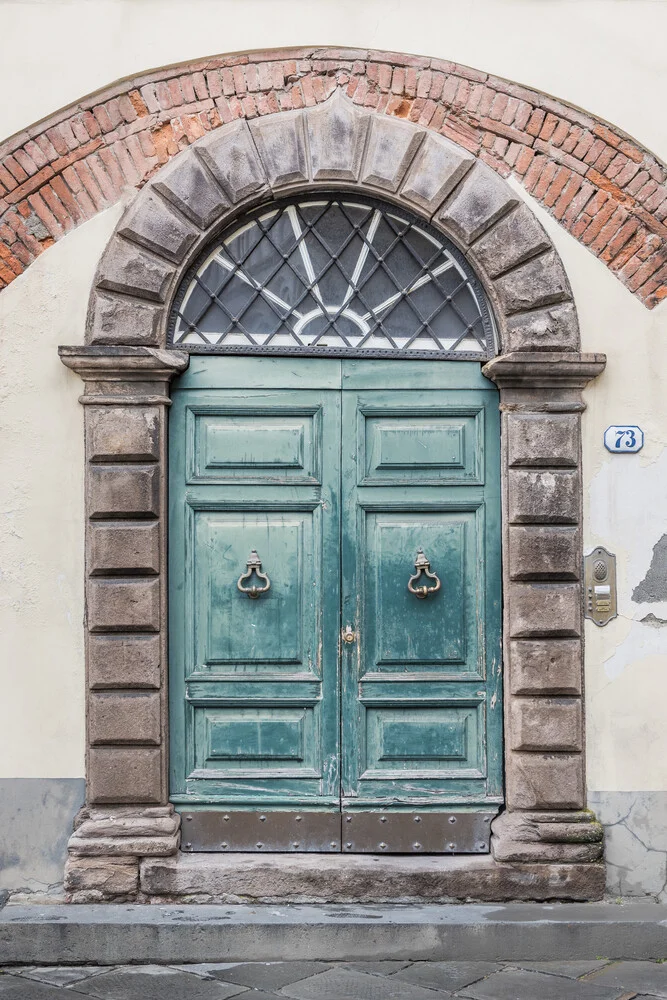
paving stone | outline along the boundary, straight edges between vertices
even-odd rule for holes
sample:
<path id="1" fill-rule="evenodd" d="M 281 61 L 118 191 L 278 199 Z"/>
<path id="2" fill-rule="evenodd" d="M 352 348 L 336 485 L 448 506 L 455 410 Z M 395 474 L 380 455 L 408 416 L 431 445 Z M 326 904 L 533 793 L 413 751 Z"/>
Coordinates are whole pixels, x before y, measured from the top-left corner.
<path id="1" fill-rule="evenodd" d="M 103 973 L 88 980 L 76 984 L 75 992 L 103 1000 L 223 1000 L 247 992 L 245 987 L 202 978 L 195 975 L 158 966 L 146 966 L 133 968 L 126 967 Z M 4 995 L 0 992 L 0 999 L 5 1000 Z M 64 1000 L 61 993 L 58 1000 Z"/>
<path id="2" fill-rule="evenodd" d="M 253 989 L 276 990 L 304 979 L 326 971 L 332 967 L 327 963 L 311 961 L 295 962 L 280 963 L 251 963 L 238 965 L 223 971 L 215 971 L 211 973 L 214 978 L 229 983 L 239 984 Z"/>
<path id="3" fill-rule="evenodd" d="M 454 992 L 464 987 L 474 983 L 498 971 L 501 967 L 498 963 L 480 962 L 418 962 L 396 974 L 395 979 L 422 986 L 426 988 L 443 990 Z"/>
<path id="4" fill-rule="evenodd" d="M 51 967 L 36 967 L 22 973 L 24 977 L 54 986 L 65 986 L 76 983 L 109 970 L 103 966 L 66 966 L 62 965 Z"/>
<path id="5" fill-rule="evenodd" d="M 211 976 L 213 973 L 233 968 L 242 963 L 236 962 L 227 962 L 225 963 L 183 963 L 170 966 L 170 968 L 180 971 L 206 977 Z"/>
<path id="6" fill-rule="evenodd" d="M 565 987 L 561 977 L 525 971 L 514 971 L 507 969 L 492 975 L 488 978 L 463 989 L 456 995 L 474 1000 L 593 1000 L 617 1000 L 620 990 L 606 986 L 601 987 L 588 982 L 572 981 Z"/>
<path id="7" fill-rule="evenodd" d="M 599 972 L 592 975 L 589 981 L 599 986 L 622 988 L 626 990 L 637 990 L 658 997 L 667 998 L 667 962 L 633 961 L 635 962 L 620 962 L 609 965 Z"/>
<path id="8" fill-rule="evenodd" d="M 13 975 L 0 974 L 0 1000 L 63 1000 L 66 996 L 65 992 L 59 988 L 50 985 L 39 983 L 31 979 Z"/>
<path id="9" fill-rule="evenodd" d="M 568 978 L 576 979 L 586 974 L 605 967 L 610 962 L 606 959 L 589 961 L 551 962 L 528 962 L 522 961 L 510 964 L 529 971 L 541 972 Z"/>
<path id="10" fill-rule="evenodd" d="M 451 996 L 451 994 L 399 981 L 392 977 L 380 977 L 337 968 L 286 987 L 281 990 L 281 995 L 302 1000 L 435 1000 Z"/>
<path id="11" fill-rule="evenodd" d="M 393 961 L 389 961 L 344 963 L 344 969 L 373 975 L 384 976 L 392 975 L 398 971 L 405 968 L 411 963 L 404 961 Z"/>

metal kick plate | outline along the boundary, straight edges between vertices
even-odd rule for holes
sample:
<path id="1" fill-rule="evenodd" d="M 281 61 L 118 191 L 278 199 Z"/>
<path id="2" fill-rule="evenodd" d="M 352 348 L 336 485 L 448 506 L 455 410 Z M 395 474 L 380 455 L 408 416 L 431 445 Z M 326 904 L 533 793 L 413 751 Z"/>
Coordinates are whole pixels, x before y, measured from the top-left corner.
<path id="1" fill-rule="evenodd" d="M 601 628 L 617 615 L 616 556 L 600 546 L 584 557 L 584 572 L 585 598 L 584 615 Z"/>
<path id="2" fill-rule="evenodd" d="M 269 811 L 239 811 L 203 810 L 199 811 L 181 811 L 181 849 L 190 852 L 310 852 L 325 853 L 340 852 L 340 813 Z"/>
<path id="3" fill-rule="evenodd" d="M 407 813 L 359 812 L 330 813 L 271 811 L 262 812 L 207 810 L 182 811 L 182 850 L 189 852 L 254 852 L 410 854 L 437 854 L 488 853 L 490 848 L 490 824 L 496 813 L 474 812 L 411 812 Z"/>
<path id="4" fill-rule="evenodd" d="M 490 824 L 496 813 L 429 812 L 397 813 L 344 813 L 342 817 L 342 853 L 407 854 L 431 854 L 488 853 L 490 849 Z"/>

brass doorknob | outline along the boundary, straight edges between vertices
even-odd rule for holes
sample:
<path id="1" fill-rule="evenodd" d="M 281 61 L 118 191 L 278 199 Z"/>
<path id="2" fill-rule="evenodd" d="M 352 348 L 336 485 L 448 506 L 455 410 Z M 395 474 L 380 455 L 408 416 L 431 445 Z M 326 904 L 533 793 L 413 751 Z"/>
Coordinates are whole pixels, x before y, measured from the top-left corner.
<path id="1" fill-rule="evenodd" d="M 356 642 L 356 634 L 350 625 L 347 625 L 343 631 L 342 636 L 344 642 L 349 644 Z"/>

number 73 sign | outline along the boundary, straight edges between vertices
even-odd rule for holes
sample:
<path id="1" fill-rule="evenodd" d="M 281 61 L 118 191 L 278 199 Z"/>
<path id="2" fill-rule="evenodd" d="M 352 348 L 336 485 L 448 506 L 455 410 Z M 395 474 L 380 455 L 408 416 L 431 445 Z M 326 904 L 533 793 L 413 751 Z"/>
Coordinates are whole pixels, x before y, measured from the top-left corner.
<path id="1" fill-rule="evenodd" d="M 604 445 L 610 452 L 617 453 L 634 453 L 639 451 L 643 447 L 644 441 L 644 433 L 637 425 L 612 425 L 605 430 L 604 439 Z"/>

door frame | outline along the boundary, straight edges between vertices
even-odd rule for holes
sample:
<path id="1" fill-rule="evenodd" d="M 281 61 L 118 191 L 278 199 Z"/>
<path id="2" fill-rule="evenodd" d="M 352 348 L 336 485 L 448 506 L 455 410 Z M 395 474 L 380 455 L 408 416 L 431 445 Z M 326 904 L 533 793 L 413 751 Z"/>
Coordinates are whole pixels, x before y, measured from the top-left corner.
<path id="1" fill-rule="evenodd" d="M 164 192 L 202 171 L 192 146 L 154 176 L 123 216 L 100 264 L 91 299 L 87 346 L 61 347 L 61 361 L 83 378 L 86 444 L 87 708 L 87 802 L 71 839 L 66 885 L 76 894 L 83 880 L 108 899 L 101 867 L 95 876 L 86 864 L 91 855 L 130 858 L 136 895 L 141 859 L 178 852 L 179 826 L 168 800 L 166 525 L 167 416 L 170 380 L 188 366 L 191 355 L 165 346 L 170 304 L 177 284 L 198 250 L 241 211 L 301 183 L 304 190 L 332 184 L 396 200 L 442 229 L 472 262 L 494 308 L 501 353 L 482 368 L 500 389 L 503 550 L 503 653 L 506 810 L 494 822 L 492 846 L 496 867 L 506 873 L 524 865 L 531 875 L 531 898 L 594 898 L 604 887 L 600 826 L 586 809 L 583 692 L 583 613 L 580 587 L 582 499 L 580 429 L 584 386 L 604 369 L 605 355 L 581 354 L 575 305 L 565 273 L 549 237 L 511 187 L 486 166 L 428 130 L 334 97 L 319 107 L 265 116 L 254 123 L 235 122 L 198 141 L 234 151 L 224 183 L 226 208 L 194 227 L 183 199 L 166 207 Z M 358 144 L 370 129 L 380 143 Z M 379 148 L 404 152 L 380 160 Z M 376 156 L 371 169 L 362 168 L 362 157 Z M 517 887 L 491 899 L 526 893 Z M 319 161 L 303 166 L 316 148 Z M 123 819 L 110 830 L 109 815 Z"/>

